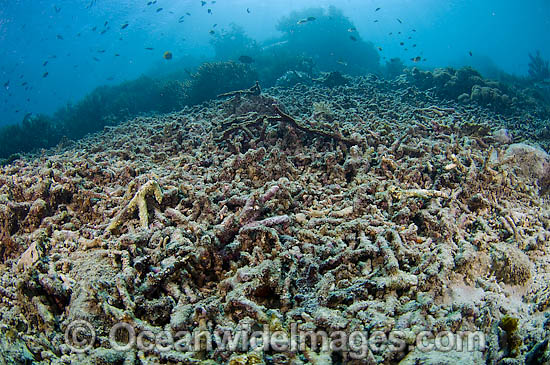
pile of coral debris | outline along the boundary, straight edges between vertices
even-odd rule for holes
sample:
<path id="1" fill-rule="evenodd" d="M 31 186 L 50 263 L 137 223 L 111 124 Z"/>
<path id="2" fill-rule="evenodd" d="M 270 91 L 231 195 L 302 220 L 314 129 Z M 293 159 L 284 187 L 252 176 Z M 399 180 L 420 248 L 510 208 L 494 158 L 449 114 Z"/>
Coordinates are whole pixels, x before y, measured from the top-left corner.
<path id="1" fill-rule="evenodd" d="M 438 100 L 432 93 L 369 78 L 354 78 L 346 86 L 273 88 L 258 94 L 238 93 L 176 113 L 135 119 L 75 142 L 17 160 L 0 169 L 0 240 L 2 259 L 0 270 L 0 363 L 89 364 L 291 364 L 542 363 L 549 360 L 550 313 L 550 157 L 491 110 Z M 243 337 L 236 348 L 221 345 L 216 334 L 261 329 L 281 336 L 304 332 L 325 333 L 331 341 L 337 336 L 362 333 L 345 346 L 326 346 L 311 337 L 292 349 L 268 344 L 246 348 Z M 465 351 L 456 345 L 472 333 L 480 335 L 476 343 Z M 199 331 L 204 335 L 195 342 L 177 336 Z M 397 346 L 373 341 L 373 333 Z M 351 343 L 368 337 L 368 346 Z M 418 345 L 433 346 L 426 352 Z"/>

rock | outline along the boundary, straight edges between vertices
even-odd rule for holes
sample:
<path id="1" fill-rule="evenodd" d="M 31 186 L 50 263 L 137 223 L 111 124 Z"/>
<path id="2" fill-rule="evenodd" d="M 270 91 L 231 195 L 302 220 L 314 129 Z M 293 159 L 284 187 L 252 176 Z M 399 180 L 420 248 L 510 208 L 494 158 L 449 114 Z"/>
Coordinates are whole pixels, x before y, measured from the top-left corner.
<path id="1" fill-rule="evenodd" d="M 537 180 L 543 192 L 547 192 L 550 187 L 550 156 L 544 151 L 536 147 L 521 143 L 510 145 L 506 151 L 502 161 L 506 161 L 505 165 L 515 168 L 516 172 L 520 174 L 520 176 Z"/>
<path id="2" fill-rule="evenodd" d="M 511 102 L 510 98 L 507 94 L 502 94 L 499 89 L 493 88 L 486 86 L 474 85 L 471 90 L 471 100 L 476 102 L 481 105 L 492 105 L 493 107 L 506 106 Z"/>
<path id="3" fill-rule="evenodd" d="M 513 138 L 510 131 L 509 130 L 505 128 L 501 128 L 493 133 L 493 137 L 494 137 L 496 141 L 502 144 L 509 144 L 513 142 Z"/>
<path id="4" fill-rule="evenodd" d="M 518 285 L 524 285 L 528 283 L 533 275 L 531 273 L 533 266 L 527 255 L 517 248 L 507 245 L 492 252 L 493 264 L 494 271 L 497 278 L 507 284 Z"/>

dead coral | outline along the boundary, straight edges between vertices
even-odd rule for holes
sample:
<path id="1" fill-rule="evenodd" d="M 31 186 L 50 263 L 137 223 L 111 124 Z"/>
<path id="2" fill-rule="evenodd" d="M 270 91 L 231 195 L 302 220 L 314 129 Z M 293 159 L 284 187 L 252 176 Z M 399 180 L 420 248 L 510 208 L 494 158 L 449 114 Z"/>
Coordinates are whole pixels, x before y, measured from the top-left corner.
<path id="1" fill-rule="evenodd" d="M 2 220 L 2 224 L 0 227 L 0 255 L 3 263 L 9 256 L 11 256 L 14 251 L 16 251 L 18 247 L 14 240 L 12 239 L 7 227 L 7 222 L 4 220 Z"/>
<path id="2" fill-rule="evenodd" d="M 322 76 L 322 77 L 315 79 L 311 79 L 315 82 L 323 86 L 331 88 L 335 87 L 340 86 L 346 85 L 348 82 L 347 78 L 343 76 L 340 72 L 336 71 L 334 72 L 327 73 L 323 75 Z"/>
<path id="3" fill-rule="evenodd" d="M 268 115 L 259 115 L 256 113 L 250 113 L 242 116 L 232 117 L 222 123 L 218 128 L 215 138 L 216 142 L 228 141 L 230 136 L 234 135 L 237 131 L 242 131 L 247 141 L 255 140 L 254 144 L 256 145 L 261 141 L 265 140 L 268 127 L 272 122 L 279 122 L 285 124 L 294 129 L 304 132 L 308 135 L 313 136 L 317 135 L 341 142 L 349 146 L 357 145 L 362 142 L 355 136 L 347 137 L 343 135 L 341 131 L 334 131 L 327 128 L 318 128 L 313 126 L 309 126 L 302 122 L 298 121 L 281 110 L 277 104 L 273 104 L 272 106 L 276 116 Z"/>
<path id="4" fill-rule="evenodd" d="M 532 265 L 528 257 L 520 250 L 509 246 L 504 249 L 501 248 L 494 251 L 493 256 L 493 265 L 497 278 L 508 284 L 519 285 L 526 285 L 532 277 Z"/>
<path id="5" fill-rule="evenodd" d="M 119 228 L 124 224 L 127 219 L 131 219 L 133 215 L 137 210 L 141 227 L 146 228 L 149 226 L 149 208 L 147 199 L 151 197 L 155 199 L 159 205 L 162 201 L 163 193 L 157 181 L 149 181 L 145 184 L 144 184 L 130 201 L 127 206 L 120 211 L 111 221 L 107 229 L 109 232 L 114 233 L 118 232 Z"/>
<path id="6" fill-rule="evenodd" d="M 261 95 L 239 94 L 176 113 L 132 120 L 68 146 L 17 162 L 17 166 L 0 168 L 0 213 L 10 238 L 28 249 L 22 256 L 8 256 L 0 273 L 0 322 L 7 328 L 16 328 L 33 361 L 57 363 L 237 363 L 244 362 L 285 363 L 299 362 L 386 363 L 429 361 L 482 362 L 515 361 L 541 352 L 550 327 L 543 314 L 550 302 L 548 267 L 550 213 L 539 169 L 545 158 L 525 159 L 516 150 L 506 154 L 507 139 L 497 140 L 495 130 L 506 127 L 516 140 L 523 138 L 510 121 L 487 109 L 439 99 L 433 90 L 420 91 L 401 78 L 389 82 L 366 77 L 348 79 L 347 87 L 305 87 L 263 90 Z M 386 335 L 400 329 L 407 347 L 416 345 L 416 336 L 425 331 L 485 331 L 489 340 L 487 352 L 408 352 L 387 348 L 366 353 L 364 360 L 353 360 L 349 351 L 315 351 L 311 347 L 293 352 L 208 350 L 203 337 L 198 351 L 129 351 L 124 359 L 109 348 L 109 328 L 121 321 L 156 335 L 166 330 L 174 336 L 184 330 L 219 331 L 268 329 L 291 333 L 292 326 L 305 331 L 380 331 Z M 75 319 L 86 319 L 96 330 L 96 345 L 88 354 L 76 355 L 64 343 L 64 330 Z M 519 319 L 517 359 L 508 358 L 504 329 L 497 327 L 504 312 Z M 437 72 L 437 82 L 451 87 L 476 81 L 472 71 L 453 72 Z"/>
<path id="7" fill-rule="evenodd" d="M 264 225 L 267 221 L 267 225 L 284 223 L 286 219 L 278 219 L 272 218 L 265 220 L 263 224 L 256 221 L 264 209 L 265 208 L 265 204 L 275 196 L 279 190 L 279 186 L 276 185 L 271 187 L 262 195 L 258 197 L 255 193 L 246 199 L 243 207 L 238 214 L 231 214 L 226 217 L 221 224 L 215 227 L 215 235 L 223 245 L 231 241 L 242 227 L 257 225 Z"/>
<path id="8" fill-rule="evenodd" d="M 249 89 L 233 91 L 225 93 L 218 95 L 218 98 L 232 97 L 239 96 L 255 95 L 256 96 L 261 94 L 261 88 L 258 81 L 256 81 L 255 85 L 249 88 Z"/>
<path id="9" fill-rule="evenodd" d="M 337 141 L 342 142 L 350 146 L 360 143 L 360 141 L 356 139 L 350 138 L 343 136 L 340 131 L 332 131 L 321 129 L 308 126 L 303 123 L 296 120 L 289 115 L 285 113 L 280 109 L 278 105 L 274 104 L 273 106 L 275 111 L 279 116 L 279 120 L 284 123 L 286 123 L 293 127 L 307 133 L 305 134 L 319 135 L 333 139 Z"/>

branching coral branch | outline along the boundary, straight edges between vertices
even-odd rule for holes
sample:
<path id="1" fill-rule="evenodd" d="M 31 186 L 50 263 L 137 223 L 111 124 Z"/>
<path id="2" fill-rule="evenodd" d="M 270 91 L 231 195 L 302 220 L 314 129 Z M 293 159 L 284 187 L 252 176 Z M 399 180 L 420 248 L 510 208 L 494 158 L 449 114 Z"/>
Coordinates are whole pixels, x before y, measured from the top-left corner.
<path id="1" fill-rule="evenodd" d="M 260 95 L 261 93 L 261 88 L 258 81 L 256 81 L 255 85 L 249 88 L 250 89 L 238 90 L 229 92 L 221 94 L 217 96 L 219 98 L 236 96 L 251 95 Z"/>
<path id="2" fill-rule="evenodd" d="M 450 197 L 448 194 L 442 191 L 435 190 L 419 189 L 410 189 L 404 190 L 391 186 L 388 191 L 397 199 L 418 198 L 425 199 L 438 198 L 449 199 Z"/>
<path id="3" fill-rule="evenodd" d="M 279 225 L 288 224 L 291 220 L 289 216 L 287 215 L 280 215 L 278 216 L 270 217 L 262 220 L 260 221 L 254 221 L 250 223 L 249 223 L 242 227 L 242 230 L 252 229 L 253 228 L 261 226 L 270 227 L 277 225 Z"/>
<path id="4" fill-rule="evenodd" d="M 163 194 L 159 184 L 155 181 L 148 181 L 136 194 L 122 211 L 113 218 L 107 229 L 110 233 L 116 233 L 125 220 L 130 218 L 135 212 L 137 209 L 141 227 L 147 228 L 149 224 L 149 219 L 147 201 L 148 196 L 154 197 L 159 204 L 162 202 Z"/>
<path id="5" fill-rule="evenodd" d="M 258 116 L 255 112 L 250 115 L 248 113 L 246 116 L 238 118 L 231 118 L 228 122 L 224 122 L 221 126 L 222 131 L 215 138 L 215 142 L 221 142 L 228 139 L 231 134 L 240 129 L 245 131 L 249 138 L 253 138 L 252 132 L 250 131 L 250 127 L 258 127 L 264 123 L 266 116 L 262 115 Z"/>
<path id="6" fill-rule="evenodd" d="M 275 104 L 273 104 L 274 110 L 280 117 L 274 120 L 289 124 L 295 128 L 310 134 L 316 134 L 336 140 L 344 143 L 349 146 L 356 145 L 360 142 L 356 140 L 344 137 L 339 131 L 335 132 L 315 128 L 307 126 L 293 118 L 289 115 L 285 113 Z"/>
<path id="7" fill-rule="evenodd" d="M 280 188 L 276 185 L 269 189 L 259 198 L 253 193 L 246 201 L 244 206 L 238 215 L 234 214 L 229 215 L 222 223 L 215 227 L 216 235 L 222 244 L 227 244 L 232 240 L 242 227 L 252 224 L 260 215 L 266 203 L 273 198 Z M 268 221 L 270 224 L 275 222 Z"/>

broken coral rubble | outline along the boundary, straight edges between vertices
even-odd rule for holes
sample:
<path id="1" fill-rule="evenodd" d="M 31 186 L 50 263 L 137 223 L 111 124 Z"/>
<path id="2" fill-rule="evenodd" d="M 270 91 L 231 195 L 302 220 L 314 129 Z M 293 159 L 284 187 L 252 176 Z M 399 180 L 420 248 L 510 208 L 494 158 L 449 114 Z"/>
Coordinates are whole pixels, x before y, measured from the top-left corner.
<path id="1" fill-rule="evenodd" d="M 391 82 L 355 77 L 345 87 L 297 86 L 292 89 L 272 88 L 260 93 L 235 94 L 175 113 L 134 119 L 64 147 L 15 161 L 0 170 L 3 262 L 0 291 L 2 299 L 0 342 L 9 349 L 0 355 L 5 363 L 146 363 L 317 364 L 354 362 L 349 351 L 303 349 L 299 351 L 234 351 L 202 345 L 193 351 L 130 348 L 126 353 L 112 350 L 108 331 L 122 321 L 138 331 L 177 333 L 182 330 L 231 331 L 264 326 L 290 334 L 292 326 L 304 331 L 403 332 L 404 348 L 367 349 L 363 359 L 369 363 L 472 362 L 520 361 L 530 356 L 549 357 L 544 342 L 548 337 L 550 211 L 548 201 L 548 156 L 504 118 L 481 106 L 469 107 Z M 482 331 L 487 345 L 465 353 L 458 351 L 421 353 L 413 347 L 420 333 Z M 78 319 L 93 326 L 96 340 L 84 354 L 73 351 L 65 339 L 64 332 Z M 503 139 L 503 127 L 512 137 Z"/>

